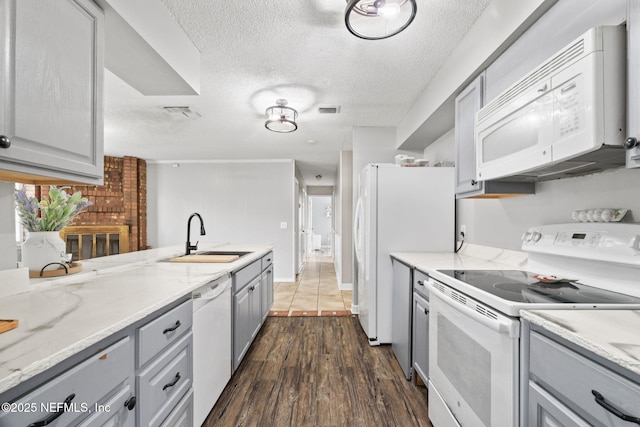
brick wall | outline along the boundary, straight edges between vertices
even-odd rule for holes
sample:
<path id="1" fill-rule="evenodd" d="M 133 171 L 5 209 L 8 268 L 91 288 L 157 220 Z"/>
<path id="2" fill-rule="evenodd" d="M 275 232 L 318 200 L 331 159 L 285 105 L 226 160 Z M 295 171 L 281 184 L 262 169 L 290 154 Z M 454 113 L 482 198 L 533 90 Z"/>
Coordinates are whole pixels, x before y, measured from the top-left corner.
<path id="1" fill-rule="evenodd" d="M 147 248 L 147 209 L 146 204 L 147 180 L 146 164 L 145 160 L 134 157 L 126 156 L 122 158 L 105 156 L 104 161 L 104 185 L 97 186 L 72 185 L 68 192 L 81 191 L 83 196 L 88 198 L 93 204 L 75 218 L 71 225 L 128 225 L 130 234 L 130 251 L 142 250 Z M 36 187 L 36 196 L 40 200 L 42 195 L 47 195 L 48 187 Z"/>

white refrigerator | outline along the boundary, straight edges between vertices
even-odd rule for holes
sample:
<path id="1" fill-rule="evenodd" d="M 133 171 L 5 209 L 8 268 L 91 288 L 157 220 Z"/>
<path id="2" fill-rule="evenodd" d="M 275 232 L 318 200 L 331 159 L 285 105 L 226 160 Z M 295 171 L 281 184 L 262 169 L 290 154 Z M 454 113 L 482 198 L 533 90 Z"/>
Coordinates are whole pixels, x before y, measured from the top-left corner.
<path id="1" fill-rule="evenodd" d="M 360 173 L 358 183 L 358 195 L 354 217 L 354 248 L 356 265 L 357 301 L 359 320 L 372 345 L 392 343 L 392 288 L 393 278 L 390 252 L 452 252 L 454 248 L 455 220 L 454 168 L 418 167 L 400 167 L 393 164 L 369 164 Z"/>

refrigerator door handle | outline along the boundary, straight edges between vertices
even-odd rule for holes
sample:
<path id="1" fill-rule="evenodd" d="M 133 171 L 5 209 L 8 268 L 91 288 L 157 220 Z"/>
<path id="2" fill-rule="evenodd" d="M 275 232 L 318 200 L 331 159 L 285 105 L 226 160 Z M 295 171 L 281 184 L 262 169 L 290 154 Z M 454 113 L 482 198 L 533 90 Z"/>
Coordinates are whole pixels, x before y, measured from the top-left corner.
<path id="1" fill-rule="evenodd" d="M 353 229 L 354 251 L 355 256 L 357 261 L 362 261 L 362 234 L 361 229 L 362 225 L 362 221 L 361 217 L 362 213 L 362 199 L 358 198 L 356 205 L 355 212 L 354 224 Z"/>

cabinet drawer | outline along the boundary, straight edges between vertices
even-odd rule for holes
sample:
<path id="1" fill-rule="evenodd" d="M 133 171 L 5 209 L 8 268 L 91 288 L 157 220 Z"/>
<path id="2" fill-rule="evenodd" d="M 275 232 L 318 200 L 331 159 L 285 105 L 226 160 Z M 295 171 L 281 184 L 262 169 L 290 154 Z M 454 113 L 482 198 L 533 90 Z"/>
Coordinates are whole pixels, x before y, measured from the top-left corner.
<path id="1" fill-rule="evenodd" d="M 132 353 L 132 344 L 128 336 L 87 359 L 66 372 L 51 380 L 16 402 L 16 412 L 0 412 L 0 426 L 25 426 L 46 419 L 55 412 L 66 410 L 59 417 L 47 425 L 56 427 L 72 425 L 74 420 L 84 418 L 93 410 L 96 403 L 103 401 L 105 396 L 120 385 L 129 381 L 129 376 L 132 371 L 131 361 Z"/>
<path id="2" fill-rule="evenodd" d="M 189 427 L 193 426 L 193 391 L 190 391 L 182 400 L 162 424 L 161 427 Z"/>
<path id="3" fill-rule="evenodd" d="M 124 427 L 135 427 L 135 405 L 130 411 L 127 407 L 127 404 L 134 394 L 134 390 L 130 384 L 127 384 L 121 388 L 111 397 L 99 406 L 91 416 L 81 422 L 77 427 L 109 427 L 113 426 Z"/>
<path id="4" fill-rule="evenodd" d="M 189 332 L 146 368 L 138 374 L 138 413 L 140 426 L 156 426 L 160 425 L 186 393 L 192 388 L 192 334 Z"/>
<path id="5" fill-rule="evenodd" d="M 535 332 L 532 331 L 530 345 L 531 356 L 530 361 L 530 373 L 531 379 L 539 384 L 557 399 L 576 412 L 591 424 L 611 426 L 626 426 L 630 424 L 614 416 L 595 401 L 592 390 L 599 392 L 607 402 L 625 414 L 636 417 L 640 417 L 640 386 L 630 381 L 616 373 L 557 343 Z"/>
<path id="6" fill-rule="evenodd" d="M 414 291 L 418 293 L 423 297 L 427 299 L 429 295 L 427 289 L 426 284 L 430 277 L 425 273 L 414 268 L 413 281 L 413 287 Z"/>
<path id="7" fill-rule="evenodd" d="M 233 292 L 235 293 L 241 290 L 250 282 L 257 276 L 262 272 L 261 264 L 261 259 L 258 259 L 242 269 L 233 274 Z"/>
<path id="8" fill-rule="evenodd" d="M 192 327 L 192 301 L 188 300 L 138 329 L 137 334 L 137 348 L 138 354 L 137 361 L 137 367 L 141 367 L 153 357 L 180 337 Z"/>
<path id="9" fill-rule="evenodd" d="M 261 270 L 264 270 L 271 265 L 272 265 L 273 261 L 273 252 L 269 252 L 269 253 L 261 258 Z"/>

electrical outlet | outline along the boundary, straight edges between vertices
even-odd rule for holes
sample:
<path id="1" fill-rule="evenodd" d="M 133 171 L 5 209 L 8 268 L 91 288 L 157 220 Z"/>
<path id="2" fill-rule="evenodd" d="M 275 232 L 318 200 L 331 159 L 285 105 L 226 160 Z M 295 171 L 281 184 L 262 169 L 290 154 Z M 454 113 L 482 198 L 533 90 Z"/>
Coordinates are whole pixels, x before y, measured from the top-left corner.
<path id="1" fill-rule="evenodd" d="M 466 235 L 466 225 L 460 225 L 460 233 Z"/>
<path id="2" fill-rule="evenodd" d="M 287 229 L 288 225 L 287 222 L 281 222 L 280 224 L 280 228 L 283 229 Z"/>

